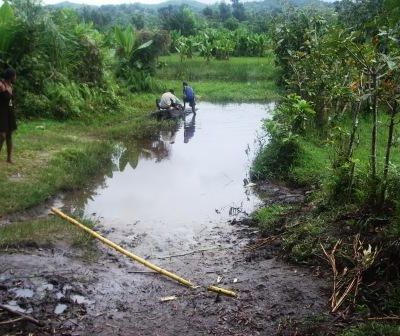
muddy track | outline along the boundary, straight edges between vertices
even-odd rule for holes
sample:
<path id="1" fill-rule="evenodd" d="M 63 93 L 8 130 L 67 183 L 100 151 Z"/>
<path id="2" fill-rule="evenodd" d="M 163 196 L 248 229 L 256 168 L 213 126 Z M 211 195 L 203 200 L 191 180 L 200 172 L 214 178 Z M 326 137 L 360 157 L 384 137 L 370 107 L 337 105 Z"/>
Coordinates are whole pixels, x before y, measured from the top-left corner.
<path id="1" fill-rule="evenodd" d="M 94 263 L 85 262 L 71 251 L 62 248 L 15 251 L 1 254 L 0 301 L 19 307 L 47 324 L 43 329 L 24 322 L 19 322 L 13 325 L 0 326 L 1 334 L 16 335 L 84 335 L 275 335 L 281 323 L 320 314 L 325 311 L 327 299 L 324 283 L 303 269 L 287 265 L 276 259 L 274 250 L 264 250 L 250 253 L 244 252 L 244 248 L 255 235 L 252 228 L 236 225 L 228 235 L 223 228 L 216 227 L 204 234 L 192 247 L 192 251 L 212 246 L 210 250 L 182 256 L 158 259 L 154 256 L 151 260 L 161 266 L 191 280 L 201 287 L 195 290 L 188 289 L 158 274 L 150 273 L 143 267 L 99 245 L 100 258 Z M 218 285 L 235 290 L 239 295 L 238 299 L 223 297 L 205 291 L 204 287 L 217 281 L 218 276 L 222 278 Z M 161 297 L 176 296 L 175 300 L 161 302 Z M 12 317 L 3 313 L 0 318 L 3 322 Z"/>
<path id="2" fill-rule="evenodd" d="M 186 288 L 137 264 L 97 242 L 97 259 L 90 262 L 80 256 L 81 250 L 68 247 L 63 241 L 53 242 L 53 247 L 0 251 L 0 301 L 45 322 L 45 327 L 40 328 L 24 321 L 2 324 L 16 318 L 0 310 L 0 335 L 161 335 L 275 335 L 281 326 L 304 317 L 320 316 L 326 309 L 327 298 L 324 282 L 303 269 L 287 265 L 278 260 L 276 248 L 268 247 L 248 253 L 244 249 L 257 238 L 256 229 L 241 222 L 239 217 L 250 212 L 263 203 L 291 204 L 303 201 L 305 192 L 301 190 L 293 190 L 267 183 L 257 186 L 248 182 L 248 173 L 254 151 L 255 131 L 266 114 L 266 105 L 238 104 L 218 105 L 203 102 L 201 112 L 196 118 L 184 120 L 176 130 L 160 133 L 156 141 L 139 142 L 120 147 L 113 159 L 114 166 L 107 176 L 101 176 L 87 189 L 57 200 L 68 214 L 75 210 L 97 223 L 95 229 L 113 241 L 156 264 L 189 280 L 200 287 L 195 290 Z M 2 218 L 0 224 L 46 215 L 47 205 Z M 204 289 L 218 281 L 220 286 L 236 291 L 240 298 L 221 297 Z M 162 302 L 161 298 L 172 296 L 173 300 Z"/>

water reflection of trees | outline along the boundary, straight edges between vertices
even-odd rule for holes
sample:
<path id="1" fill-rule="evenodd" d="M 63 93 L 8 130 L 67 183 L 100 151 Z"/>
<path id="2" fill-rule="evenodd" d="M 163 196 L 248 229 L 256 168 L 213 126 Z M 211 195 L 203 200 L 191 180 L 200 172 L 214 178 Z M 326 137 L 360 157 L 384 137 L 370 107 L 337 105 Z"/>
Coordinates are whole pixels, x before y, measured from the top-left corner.
<path id="1" fill-rule="evenodd" d="M 153 159 L 157 162 L 159 162 L 166 158 L 168 158 L 171 152 L 171 145 L 175 142 L 176 130 L 171 130 L 169 131 L 160 131 L 158 139 L 148 139 L 125 144 L 124 145 L 124 149 L 121 153 L 118 162 L 119 171 L 124 171 L 129 162 L 132 169 L 136 169 L 141 158 L 149 160 Z"/>
<path id="2" fill-rule="evenodd" d="M 159 132 L 157 138 L 133 141 L 133 142 L 122 143 L 116 146 L 111 156 L 111 161 L 102 166 L 98 173 L 92 177 L 89 185 L 81 190 L 69 193 L 65 197 L 64 201 L 66 209 L 82 217 L 89 200 L 93 200 L 99 189 L 106 188 L 106 180 L 113 177 L 114 172 L 122 172 L 127 168 L 128 164 L 132 169 L 136 169 L 140 160 L 155 160 L 155 162 L 160 162 L 170 156 L 172 144 L 175 142 L 175 138 L 179 125 L 176 128 Z"/>

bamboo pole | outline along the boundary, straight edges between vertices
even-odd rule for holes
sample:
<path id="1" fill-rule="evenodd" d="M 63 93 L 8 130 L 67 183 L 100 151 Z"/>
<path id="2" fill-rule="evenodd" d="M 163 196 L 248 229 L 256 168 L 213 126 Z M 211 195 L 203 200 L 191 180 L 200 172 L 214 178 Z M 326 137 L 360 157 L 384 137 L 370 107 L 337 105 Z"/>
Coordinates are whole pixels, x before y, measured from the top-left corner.
<path id="1" fill-rule="evenodd" d="M 215 292 L 219 294 L 221 294 L 232 297 L 237 297 L 237 294 L 235 292 L 225 289 L 216 286 L 212 286 L 212 285 L 207 288 L 208 292 L 209 291 Z"/>
<path id="2" fill-rule="evenodd" d="M 53 207 L 51 211 L 63 219 L 83 230 L 99 240 L 105 244 L 113 248 L 119 252 L 132 259 L 151 269 L 172 279 L 192 289 L 196 288 L 198 287 L 194 285 L 189 281 L 184 279 L 175 274 L 161 268 L 130 252 L 126 250 L 92 230 L 80 223 L 76 220 L 68 216 L 59 210 Z M 232 291 L 215 286 L 209 286 L 206 290 L 232 297 L 237 297 L 236 293 Z"/>
<path id="3" fill-rule="evenodd" d="M 155 271 L 172 279 L 186 286 L 192 288 L 196 287 L 189 281 L 175 274 L 161 268 L 132 253 L 126 250 L 92 230 L 80 223 L 76 220 L 66 215 L 59 210 L 53 207 L 51 211 L 63 219 L 85 231 L 105 244 L 109 246 L 128 257 Z"/>

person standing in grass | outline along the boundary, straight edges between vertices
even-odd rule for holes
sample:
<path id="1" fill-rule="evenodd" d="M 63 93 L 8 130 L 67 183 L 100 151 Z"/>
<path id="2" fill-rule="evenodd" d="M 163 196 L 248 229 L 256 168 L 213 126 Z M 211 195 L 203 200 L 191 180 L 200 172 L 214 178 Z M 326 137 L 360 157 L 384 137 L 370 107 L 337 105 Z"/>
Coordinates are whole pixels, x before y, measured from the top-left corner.
<path id="1" fill-rule="evenodd" d="M 7 162 L 12 164 L 12 134 L 17 128 L 13 102 L 13 84 L 16 79 L 16 71 L 11 68 L 7 68 L 4 73 L 3 78 L 0 82 L 0 151 L 1 151 L 4 141 L 6 142 L 7 150 Z"/>
<path id="2" fill-rule="evenodd" d="M 185 111 L 186 105 L 187 101 L 192 109 L 192 111 L 195 115 L 196 114 L 195 107 L 195 94 L 193 89 L 189 86 L 187 82 L 183 82 L 183 98 L 184 104 L 183 108 Z"/>

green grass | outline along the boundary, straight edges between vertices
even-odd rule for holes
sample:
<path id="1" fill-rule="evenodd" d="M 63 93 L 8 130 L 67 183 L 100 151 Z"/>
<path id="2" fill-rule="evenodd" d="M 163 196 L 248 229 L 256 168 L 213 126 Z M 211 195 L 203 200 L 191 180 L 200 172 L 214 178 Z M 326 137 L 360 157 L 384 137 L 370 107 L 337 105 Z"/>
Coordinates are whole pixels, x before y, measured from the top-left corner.
<path id="1" fill-rule="evenodd" d="M 83 187 L 90 182 L 90 177 L 99 174 L 111 164 L 112 140 L 121 141 L 148 136 L 163 125 L 148 117 L 153 105 L 148 95 L 134 95 L 127 101 L 125 109 L 105 115 L 63 122 L 48 120 L 25 121 L 20 123 L 18 131 L 14 135 L 14 165 L 5 163 L 5 148 L 0 153 L 0 191 L 0 215 L 16 212 L 40 203 L 63 190 L 69 190 Z"/>
<path id="2" fill-rule="evenodd" d="M 158 60 L 166 65 L 157 71 L 157 78 L 164 79 L 170 79 L 185 80 L 193 82 L 214 80 L 247 82 L 250 81 L 274 81 L 277 75 L 274 63 L 274 55 L 271 53 L 264 57 L 233 57 L 228 60 L 217 60 L 213 59 L 208 63 L 201 57 L 195 56 L 191 59 L 186 59 L 181 63 L 178 55 L 164 56 Z"/>
<path id="3" fill-rule="evenodd" d="M 400 336 L 400 325 L 398 324 L 383 323 L 371 322 L 372 323 L 367 323 L 352 327 L 340 334 L 342 336 Z"/>
<path id="4" fill-rule="evenodd" d="M 103 173 L 111 164 L 111 153 L 115 143 L 150 137 L 159 129 L 172 126 L 167 122 L 159 122 L 149 117 L 155 109 L 155 101 L 163 92 L 131 94 L 123 89 L 116 93 L 119 100 L 118 106 L 104 113 L 94 111 L 82 114 L 80 118 L 60 122 L 51 120 L 20 121 L 18 130 L 14 135 L 14 164 L 10 165 L 5 162 L 5 149 L 0 154 L 0 216 L 23 210 L 38 204 L 64 190 L 79 189 L 90 183 L 91 177 Z M 182 80 L 189 80 L 195 89 L 200 101 L 204 100 L 222 102 L 269 101 L 277 98 L 277 91 L 273 81 L 276 75 L 272 54 L 262 58 L 233 58 L 228 61 L 219 61 L 213 60 L 207 65 L 202 58 L 196 57 L 181 64 L 177 56 L 161 57 L 161 61 L 167 63 L 166 67 L 158 70 L 156 78 L 161 87 L 175 89 L 178 95 L 182 91 Z M 34 223 L 38 226 L 47 224 Z"/>
<path id="5" fill-rule="evenodd" d="M 252 218 L 258 223 L 258 226 L 263 234 L 274 234 L 276 229 L 280 229 L 275 227 L 279 219 L 288 211 L 288 207 L 280 205 L 272 205 L 267 207 L 263 207 L 259 209 L 252 214 Z"/>
<path id="6" fill-rule="evenodd" d="M 188 81 L 195 91 L 200 100 L 215 102 L 264 102 L 278 99 L 278 90 L 275 84 L 275 80 L 277 73 L 273 57 L 270 53 L 267 57 L 244 57 L 232 58 L 226 61 L 212 60 L 207 64 L 203 58 L 196 56 L 191 59 L 187 59 L 182 63 L 177 55 L 165 56 L 160 58 L 161 62 L 165 63 L 165 67 L 158 70 L 156 75 L 160 82 L 159 85 L 165 89 L 174 89 L 178 96 L 181 96 L 182 86 L 182 81 Z"/>
<path id="7" fill-rule="evenodd" d="M 52 216 L 52 217 L 29 220 L 17 223 L 14 223 L 0 227 L 0 248 L 15 248 L 35 246 L 36 247 L 48 247 L 55 246 L 57 242 L 61 241 L 66 242 L 75 247 L 86 249 L 94 248 L 93 240 L 91 236 L 59 218 Z M 93 223 L 89 221 L 83 221 L 83 224 L 89 227 L 93 227 Z"/>
<path id="8" fill-rule="evenodd" d="M 216 80 L 208 81 L 190 82 L 196 93 L 197 99 L 201 104 L 201 101 L 218 102 L 267 102 L 275 100 L 279 98 L 274 82 L 265 81 L 263 82 L 259 81 L 255 82 L 232 82 Z M 182 86 L 182 80 L 165 80 L 162 84 L 166 90 L 169 89 L 174 89 L 177 96 L 181 96 Z"/>
<path id="9" fill-rule="evenodd" d="M 283 176 L 284 180 L 290 184 L 302 186 L 320 186 L 327 185 L 333 174 L 332 161 L 337 155 L 338 142 L 324 141 L 315 136 L 310 136 L 298 140 L 300 152 L 293 164 L 282 167 L 275 167 L 270 163 L 276 159 L 277 154 L 275 149 L 271 150 L 267 145 L 263 151 L 261 151 L 259 161 L 255 160 L 256 166 L 252 168 L 263 177 L 279 179 Z M 362 118 L 360 121 L 358 137 L 359 143 L 356 147 L 354 153 L 354 159 L 356 162 L 356 173 L 364 179 L 368 174 L 369 168 L 371 129 L 371 121 L 367 118 Z M 381 115 L 380 125 L 378 135 L 378 144 L 377 148 L 378 156 L 378 171 L 382 173 L 387 137 L 387 130 L 385 126 L 388 121 L 386 115 Z M 400 166 L 400 146 L 393 146 L 391 162 L 392 166 Z M 345 134 L 349 132 L 350 126 L 349 120 L 343 120 L 340 126 Z M 279 165 L 278 161 L 275 165 Z"/>

